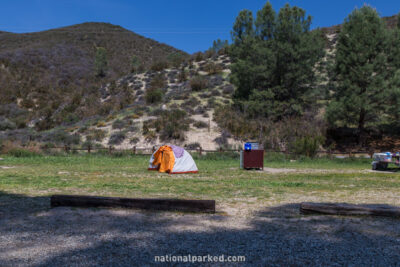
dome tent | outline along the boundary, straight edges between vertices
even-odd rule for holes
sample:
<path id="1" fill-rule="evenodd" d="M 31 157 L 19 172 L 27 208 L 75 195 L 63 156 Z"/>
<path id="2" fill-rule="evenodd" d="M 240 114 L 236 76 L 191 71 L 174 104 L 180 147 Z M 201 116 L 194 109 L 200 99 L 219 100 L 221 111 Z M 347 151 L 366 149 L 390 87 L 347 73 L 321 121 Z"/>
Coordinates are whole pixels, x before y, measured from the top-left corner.
<path id="1" fill-rule="evenodd" d="M 189 153 L 184 149 L 180 147 L 172 145 L 165 145 L 160 147 L 157 151 L 153 153 L 151 157 L 149 162 L 149 166 L 148 170 L 156 170 L 160 172 L 164 172 L 172 174 L 191 173 L 197 173 L 198 171 L 197 167 L 193 159 Z"/>

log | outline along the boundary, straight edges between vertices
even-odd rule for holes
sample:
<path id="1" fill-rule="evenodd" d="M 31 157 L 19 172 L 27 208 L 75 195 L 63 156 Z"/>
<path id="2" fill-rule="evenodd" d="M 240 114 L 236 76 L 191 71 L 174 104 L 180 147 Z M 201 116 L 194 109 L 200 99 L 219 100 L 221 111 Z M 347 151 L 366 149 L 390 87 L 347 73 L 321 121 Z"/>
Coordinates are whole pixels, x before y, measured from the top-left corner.
<path id="1" fill-rule="evenodd" d="M 364 215 L 377 216 L 396 217 L 400 217 L 400 208 L 394 206 L 379 204 L 365 204 L 357 205 L 345 203 L 314 203 L 306 202 L 300 204 L 300 212 L 303 214 L 317 214 L 340 215 Z"/>
<path id="2" fill-rule="evenodd" d="M 190 212 L 200 212 L 215 213 L 215 200 L 195 200 L 173 199 L 153 199 L 131 198 L 108 197 L 92 196 L 62 195 L 51 195 L 51 207 L 67 206 L 74 207 L 114 207 L 131 208 L 149 210 L 179 211 Z"/>

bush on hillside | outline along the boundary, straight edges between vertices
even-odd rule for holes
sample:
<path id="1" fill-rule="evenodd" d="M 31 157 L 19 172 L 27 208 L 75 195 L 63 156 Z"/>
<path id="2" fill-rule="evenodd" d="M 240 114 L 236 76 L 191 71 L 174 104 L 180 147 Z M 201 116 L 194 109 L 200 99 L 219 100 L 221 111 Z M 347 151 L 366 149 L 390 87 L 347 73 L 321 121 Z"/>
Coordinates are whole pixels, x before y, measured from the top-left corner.
<path id="1" fill-rule="evenodd" d="M 108 144 L 111 145 L 118 145 L 122 143 L 125 139 L 126 138 L 126 134 L 123 132 L 116 132 L 118 133 L 113 133 L 110 137 Z"/>
<path id="2" fill-rule="evenodd" d="M 146 90 L 145 99 L 146 103 L 149 104 L 153 104 L 161 102 L 163 98 L 164 94 L 162 90 L 160 89 L 151 89 L 151 88 Z"/>
<path id="3" fill-rule="evenodd" d="M 174 110 L 166 111 L 155 121 L 156 131 L 160 135 L 160 139 L 164 141 L 170 140 L 174 140 L 185 141 L 185 133 L 189 128 L 189 122 L 186 116 L 187 116 L 186 112 L 182 110 L 176 109 Z"/>
<path id="4" fill-rule="evenodd" d="M 206 128 L 208 127 L 208 123 L 207 123 L 203 121 L 195 121 L 197 122 L 193 123 L 193 126 L 197 128 Z"/>
<path id="5" fill-rule="evenodd" d="M 208 86 L 208 81 L 202 76 L 199 75 L 194 77 L 190 80 L 190 85 L 192 90 L 195 91 L 200 91 L 207 88 Z"/>
<path id="6" fill-rule="evenodd" d="M 141 140 L 137 137 L 134 137 L 130 139 L 130 144 L 136 144 Z"/>
<path id="7" fill-rule="evenodd" d="M 169 67 L 168 61 L 164 60 L 160 60 L 153 62 L 153 63 L 150 68 L 153 71 L 161 71 Z"/>
<path id="8" fill-rule="evenodd" d="M 127 126 L 127 125 L 126 121 L 125 121 L 118 119 L 114 121 L 112 125 L 112 129 L 116 129 L 121 130 Z"/>
<path id="9" fill-rule="evenodd" d="M 205 71 L 210 75 L 218 74 L 222 72 L 222 69 L 220 65 L 214 63 L 214 62 L 211 62 L 207 63 L 204 67 L 204 71 Z"/>
<path id="10" fill-rule="evenodd" d="M 200 143 L 196 142 L 192 143 L 190 143 L 185 145 L 185 149 L 189 150 L 193 150 L 198 149 L 201 147 Z"/>
<path id="11" fill-rule="evenodd" d="M 100 142 L 105 138 L 106 134 L 106 132 L 102 130 L 98 129 L 94 129 L 90 130 L 88 135 L 87 138 Z"/>
<path id="12" fill-rule="evenodd" d="M 42 134 L 42 141 L 47 142 L 51 142 L 59 144 L 69 145 L 78 144 L 80 143 L 81 139 L 79 134 L 74 134 L 72 135 L 68 133 L 63 130 L 53 130 Z"/>
<path id="13" fill-rule="evenodd" d="M 17 127 L 16 123 L 15 123 L 11 121 L 6 118 L 0 118 L 0 131 L 11 130 L 13 130 L 17 128 Z"/>

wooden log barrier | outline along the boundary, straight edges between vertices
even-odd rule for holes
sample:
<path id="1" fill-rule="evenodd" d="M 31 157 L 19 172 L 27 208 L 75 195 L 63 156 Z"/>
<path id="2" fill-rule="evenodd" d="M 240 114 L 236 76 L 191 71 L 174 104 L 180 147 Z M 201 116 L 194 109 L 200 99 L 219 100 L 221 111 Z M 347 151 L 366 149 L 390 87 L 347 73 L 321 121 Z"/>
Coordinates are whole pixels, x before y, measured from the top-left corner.
<path id="1" fill-rule="evenodd" d="M 180 211 L 189 212 L 200 212 L 215 213 L 215 200 L 195 200 L 173 199 L 152 199 L 130 198 L 109 197 L 89 196 L 63 195 L 51 195 L 51 207 L 67 206 L 74 207 L 113 207 L 132 208 L 148 210 Z"/>
<path id="2" fill-rule="evenodd" d="M 400 217 L 400 207 L 390 206 L 391 205 L 371 204 L 365 204 L 357 205 L 345 203 L 314 203 L 306 202 L 300 204 L 300 212 L 304 214 L 317 214 L 340 215 L 364 215 L 377 216 L 396 217 Z"/>

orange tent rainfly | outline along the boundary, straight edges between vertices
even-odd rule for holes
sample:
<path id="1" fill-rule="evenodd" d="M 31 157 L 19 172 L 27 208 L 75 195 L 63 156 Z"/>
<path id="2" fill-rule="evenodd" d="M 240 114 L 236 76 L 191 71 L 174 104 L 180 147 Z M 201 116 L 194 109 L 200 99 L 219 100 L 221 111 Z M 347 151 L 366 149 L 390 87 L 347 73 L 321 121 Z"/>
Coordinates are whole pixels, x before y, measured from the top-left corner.
<path id="1" fill-rule="evenodd" d="M 158 170 L 159 172 L 166 173 L 174 174 L 179 173 L 197 173 L 198 171 L 197 167 L 193 159 L 189 153 L 182 148 L 177 146 L 171 145 L 162 146 L 151 156 L 149 164 L 149 170 Z"/>
<path id="2" fill-rule="evenodd" d="M 175 158 L 173 154 L 172 148 L 170 146 L 164 145 L 159 148 L 153 155 L 154 159 L 152 163 L 153 165 L 158 166 L 158 171 L 163 173 L 166 172 L 170 173 L 172 170 L 175 162 Z"/>

